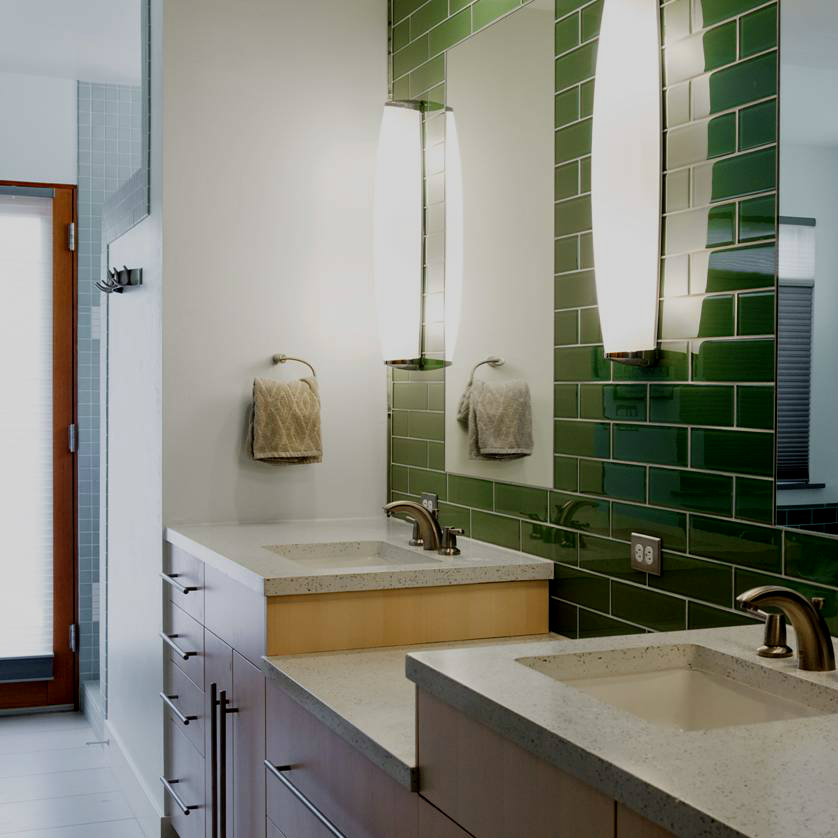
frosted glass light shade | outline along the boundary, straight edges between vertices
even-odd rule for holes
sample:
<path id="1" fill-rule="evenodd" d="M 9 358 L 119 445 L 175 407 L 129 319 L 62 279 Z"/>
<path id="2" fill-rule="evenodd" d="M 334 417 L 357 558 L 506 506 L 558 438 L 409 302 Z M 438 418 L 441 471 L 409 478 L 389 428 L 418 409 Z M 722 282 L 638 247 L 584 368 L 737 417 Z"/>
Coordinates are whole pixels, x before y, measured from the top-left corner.
<path id="1" fill-rule="evenodd" d="M 462 305 L 464 257 L 464 209 L 462 163 L 459 138 L 454 111 L 448 110 L 445 116 L 446 121 L 445 132 L 445 355 L 446 361 L 453 361 L 460 325 Z"/>
<path id="2" fill-rule="evenodd" d="M 422 144 L 422 114 L 420 110 L 389 102 L 384 108 L 380 129 L 374 195 L 374 255 L 373 274 L 382 356 L 387 364 L 417 359 L 421 356 L 423 199 Z"/>
<path id="3" fill-rule="evenodd" d="M 661 84 L 659 22 L 659 0 L 605 0 L 599 39 L 593 112 L 591 174 L 592 231 L 597 298 L 605 354 L 644 352 L 656 348 L 660 258 L 661 190 Z"/>
<path id="4" fill-rule="evenodd" d="M 814 280 L 816 267 L 816 227 L 812 224 L 790 223 L 784 222 L 781 217 L 779 225 L 779 277 L 784 280 Z"/>

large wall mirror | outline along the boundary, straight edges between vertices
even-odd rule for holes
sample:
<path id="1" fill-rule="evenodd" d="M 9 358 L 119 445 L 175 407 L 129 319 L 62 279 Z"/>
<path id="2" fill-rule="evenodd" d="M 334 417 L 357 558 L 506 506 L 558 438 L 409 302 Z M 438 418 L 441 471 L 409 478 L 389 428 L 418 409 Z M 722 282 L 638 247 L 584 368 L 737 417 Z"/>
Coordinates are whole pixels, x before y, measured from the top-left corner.
<path id="1" fill-rule="evenodd" d="M 553 334 L 554 67 L 553 0 L 535 0 L 447 51 L 447 100 L 456 117 L 462 164 L 463 224 L 463 285 L 462 312 L 453 362 L 446 375 L 446 470 L 453 473 L 542 486 L 552 486 L 553 406 L 553 360 L 544 347 L 552 346 Z M 527 383 L 532 406 L 533 454 L 512 459 L 471 458 L 467 430 L 457 421 L 458 405 L 475 365 L 489 357 L 502 357 L 503 366 L 481 366 L 474 375 L 489 385 L 515 381 Z"/>
<path id="2" fill-rule="evenodd" d="M 838 4 L 833 0 L 784 0 L 780 5 L 781 43 L 780 84 L 780 147 L 777 426 L 777 520 L 778 524 L 838 535 L 838 284 L 838 63 Z"/>

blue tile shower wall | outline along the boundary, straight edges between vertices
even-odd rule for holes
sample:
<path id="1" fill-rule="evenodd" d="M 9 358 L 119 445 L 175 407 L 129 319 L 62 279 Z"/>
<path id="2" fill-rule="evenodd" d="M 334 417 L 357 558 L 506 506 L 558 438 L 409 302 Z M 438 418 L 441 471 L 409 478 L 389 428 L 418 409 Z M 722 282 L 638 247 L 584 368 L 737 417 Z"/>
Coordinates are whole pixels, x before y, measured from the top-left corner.
<path id="1" fill-rule="evenodd" d="M 103 207 L 141 165 L 141 94 L 139 86 L 115 85 L 78 82 L 78 408 L 79 442 L 77 461 L 78 472 L 79 610 L 80 642 L 79 655 L 81 680 L 98 679 L 99 675 L 99 395 L 100 294 L 94 285 L 101 269 Z"/>

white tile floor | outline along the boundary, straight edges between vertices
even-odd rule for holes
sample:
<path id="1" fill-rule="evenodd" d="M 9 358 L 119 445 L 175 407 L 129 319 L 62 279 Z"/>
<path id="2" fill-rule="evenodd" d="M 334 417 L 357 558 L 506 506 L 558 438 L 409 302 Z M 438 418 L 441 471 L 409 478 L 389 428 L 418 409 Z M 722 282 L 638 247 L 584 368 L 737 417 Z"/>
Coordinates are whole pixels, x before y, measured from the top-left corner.
<path id="1" fill-rule="evenodd" d="M 108 768 L 104 746 L 85 744 L 99 738 L 80 713 L 57 713 L 22 716 L 0 716 L 0 836 L 19 838 L 143 838 L 143 833 L 116 781 L 113 772 Z"/>

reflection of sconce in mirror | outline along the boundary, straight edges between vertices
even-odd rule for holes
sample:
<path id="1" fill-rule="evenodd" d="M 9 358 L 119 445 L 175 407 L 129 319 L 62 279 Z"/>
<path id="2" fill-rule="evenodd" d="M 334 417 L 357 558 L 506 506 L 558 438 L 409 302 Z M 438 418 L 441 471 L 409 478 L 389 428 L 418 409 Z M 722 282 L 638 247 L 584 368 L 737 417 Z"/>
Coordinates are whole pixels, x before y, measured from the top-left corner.
<path id="1" fill-rule="evenodd" d="M 594 269 L 604 351 L 611 360 L 638 365 L 652 364 L 656 353 L 660 258 L 661 190 L 661 80 L 658 0 L 605 0 L 599 38 L 592 125 L 591 191 Z"/>
<path id="2" fill-rule="evenodd" d="M 445 120 L 446 165 L 445 176 L 445 221 L 446 225 L 445 288 L 446 359 L 425 356 L 424 327 L 426 323 L 424 276 L 425 250 L 425 216 L 424 207 L 425 167 L 424 132 L 425 104 L 413 101 L 390 101 L 385 104 L 380 130 L 374 196 L 374 285 L 382 353 L 386 365 L 403 369 L 428 370 L 448 365 L 453 354 L 460 315 L 462 272 L 462 193 L 459 149 L 453 113 L 448 109 L 437 117 Z"/>

